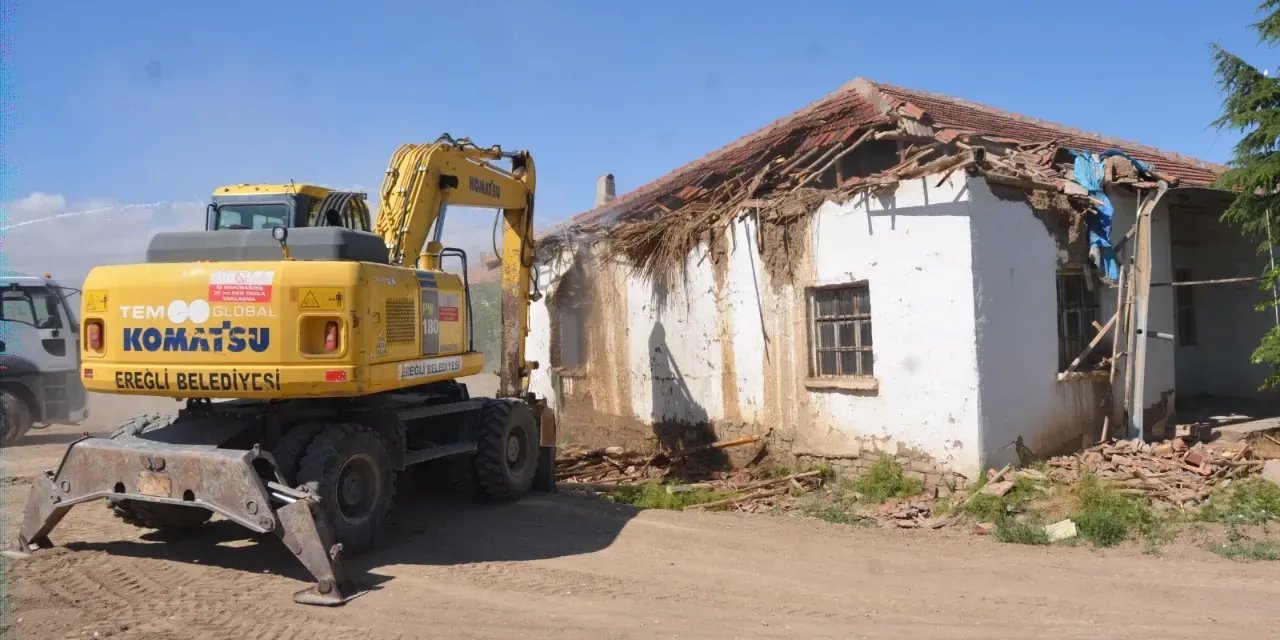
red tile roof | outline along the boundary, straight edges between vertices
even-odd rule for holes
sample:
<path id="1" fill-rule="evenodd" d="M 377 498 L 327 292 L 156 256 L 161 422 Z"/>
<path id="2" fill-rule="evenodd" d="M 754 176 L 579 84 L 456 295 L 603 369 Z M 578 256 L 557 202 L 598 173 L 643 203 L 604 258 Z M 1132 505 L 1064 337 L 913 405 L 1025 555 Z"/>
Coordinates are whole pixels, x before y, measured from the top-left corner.
<path id="1" fill-rule="evenodd" d="M 948 128 L 1009 138 L 1025 143 L 1056 141 L 1062 146 L 1099 152 L 1114 149 L 1122 150 L 1137 159 L 1154 165 L 1157 170 L 1177 178 L 1184 186 L 1207 186 L 1225 171 L 1226 167 L 1129 141 L 1099 135 L 1070 127 L 1009 112 L 956 98 L 872 82 L 871 84 L 878 92 L 894 102 L 908 103 L 924 110 L 927 120 L 937 129 Z"/>
<path id="2" fill-rule="evenodd" d="M 686 201 L 699 194 L 704 185 L 714 186 L 720 179 L 733 174 L 736 167 L 761 154 L 776 153 L 789 148 L 793 157 L 818 147 L 836 143 L 852 135 L 860 127 L 880 123 L 888 123 L 905 116 L 929 126 L 944 139 L 951 139 L 958 133 L 970 133 L 1003 138 L 1030 144 L 1056 141 L 1059 145 L 1096 151 L 1119 149 L 1190 186 L 1208 186 L 1226 167 L 1128 141 L 1111 138 L 959 99 L 858 78 L 819 100 L 763 128 L 679 168 L 608 203 L 575 216 L 568 224 L 609 226 L 622 217 L 652 207 L 662 196 L 675 195 Z"/>

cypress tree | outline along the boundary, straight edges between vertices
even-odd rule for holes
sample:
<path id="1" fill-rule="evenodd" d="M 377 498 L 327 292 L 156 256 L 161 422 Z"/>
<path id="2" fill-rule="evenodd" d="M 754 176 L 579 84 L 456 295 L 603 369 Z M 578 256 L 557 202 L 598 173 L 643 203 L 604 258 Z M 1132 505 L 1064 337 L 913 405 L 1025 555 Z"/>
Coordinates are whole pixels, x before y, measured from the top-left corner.
<path id="1" fill-rule="evenodd" d="M 1235 146 L 1226 173 L 1216 181 L 1216 186 L 1238 194 L 1223 215 L 1223 220 L 1240 228 L 1247 236 L 1261 238 L 1260 251 L 1270 251 L 1275 236 L 1280 236 L 1280 83 L 1280 81 L 1214 43 L 1212 50 L 1218 84 L 1224 94 L 1223 113 L 1214 123 L 1218 128 L 1239 131 L 1243 136 Z M 1280 385 L 1280 325 L 1271 328 L 1262 338 L 1251 359 L 1256 364 L 1271 365 L 1272 371 L 1263 384 L 1263 389 Z M 1250 26 L 1257 32 L 1261 44 L 1273 46 L 1280 42 L 1280 0 L 1264 0 L 1257 8 L 1264 18 Z M 1280 270 L 1269 266 L 1263 270 L 1260 282 L 1267 295 L 1266 301 L 1257 307 L 1261 312 L 1276 305 L 1271 293 L 1280 278 Z"/>

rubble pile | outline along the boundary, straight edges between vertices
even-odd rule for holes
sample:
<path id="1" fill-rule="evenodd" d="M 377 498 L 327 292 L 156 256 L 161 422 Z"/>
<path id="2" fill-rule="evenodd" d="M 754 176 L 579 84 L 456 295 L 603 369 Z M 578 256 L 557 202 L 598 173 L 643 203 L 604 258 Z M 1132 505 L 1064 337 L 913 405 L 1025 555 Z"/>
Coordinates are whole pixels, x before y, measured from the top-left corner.
<path id="1" fill-rule="evenodd" d="M 1254 459 L 1252 446 L 1242 443 L 1236 446 L 1206 447 L 1202 442 L 1190 446 L 1180 437 L 1170 441 L 1158 443 L 1144 443 L 1138 440 L 1124 440 L 1098 445 L 1075 455 L 1055 457 L 1049 460 L 1051 479 L 1066 483 L 1075 483 L 1085 473 L 1091 473 L 1119 488 L 1121 492 L 1150 498 L 1154 503 L 1182 508 L 1198 505 L 1209 497 L 1217 484 L 1259 473 L 1266 460 Z"/>

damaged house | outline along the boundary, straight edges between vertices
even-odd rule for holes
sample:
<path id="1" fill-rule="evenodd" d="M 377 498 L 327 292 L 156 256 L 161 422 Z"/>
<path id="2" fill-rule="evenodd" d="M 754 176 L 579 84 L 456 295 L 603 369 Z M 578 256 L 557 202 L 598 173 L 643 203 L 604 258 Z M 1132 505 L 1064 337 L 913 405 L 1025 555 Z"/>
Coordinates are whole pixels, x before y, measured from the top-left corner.
<path id="1" fill-rule="evenodd" d="M 805 108 L 631 192 L 614 198 L 612 175 L 601 179 L 595 206 L 539 239 L 537 271 L 540 293 L 531 315 L 530 358 L 540 363 L 530 384 L 559 411 L 562 432 L 606 445 L 655 436 L 669 446 L 687 446 L 700 439 L 766 432 L 770 452 L 858 467 L 883 451 L 909 461 L 912 472 L 935 484 L 971 476 L 978 469 L 1059 453 L 1108 437 L 1171 436 L 1178 415 L 1213 403 L 1257 403 L 1266 370 L 1249 362 L 1252 349 L 1277 318 L 1255 307 L 1267 297 L 1254 278 L 1269 258 L 1219 218 L 1231 196 L 1209 186 L 1224 167 L 955 99 L 859 78 Z"/>

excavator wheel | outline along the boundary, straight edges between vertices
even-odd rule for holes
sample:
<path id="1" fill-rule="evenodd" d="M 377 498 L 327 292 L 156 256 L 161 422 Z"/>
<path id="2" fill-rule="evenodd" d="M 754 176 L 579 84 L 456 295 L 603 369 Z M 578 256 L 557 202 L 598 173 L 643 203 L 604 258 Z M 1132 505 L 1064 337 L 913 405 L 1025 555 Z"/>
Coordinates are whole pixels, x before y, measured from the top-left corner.
<path id="1" fill-rule="evenodd" d="M 323 427 L 322 423 L 311 422 L 295 426 L 285 433 L 273 449 L 272 453 L 281 474 L 290 486 L 295 486 L 297 482 L 297 472 L 303 456 L 308 447 Z"/>
<path id="2" fill-rule="evenodd" d="M 199 527 L 209 520 L 212 514 L 209 510 L 195 507 L 187 507 L 128 500 L 108 502 L 114 515 L 129 524 L 142 528 L 161 529 L 186 529 Z"/>
<path id="3" fill-rule="evenodd" d="M 141 528 L 160 529 L 183 529 L 199 527 L 209 520 L 213 515 L 209 510 L 195 507 L 185 507 L 131 500 L 116 500 L 108 499 L 107 504 L 113 515 L 127 523 Z M 177 419 L 176 415 L 155 413 L 135 417 L 117 428 L 112 434 L 111 439 L 135 436 L 171 425 Z"/>
<path id="4" fill-rule="evenodd" d="M 307 447 L 298 468 L 297 478 L 299 486 L 305 487 L 320 497 L 320 505 L 337 541 L 343 545 L 344 552 L 356 553 L 369 549 L 388 524 L 395 488 L 395 473 L 385 441 L 373 430 L 357 423 L 325 424 Z"/>
<path id="5" fill-rule="evenodd" d="M 504 399 L 486 400 L 481 412 L 480 429 L 474 467 L 479 488 L 487 498 L 497 501 L 511 501 L 519 498 L 531 489 L 536 469 L 538 456 L 538 432 L 532 411 L 525 403 Z"/>

